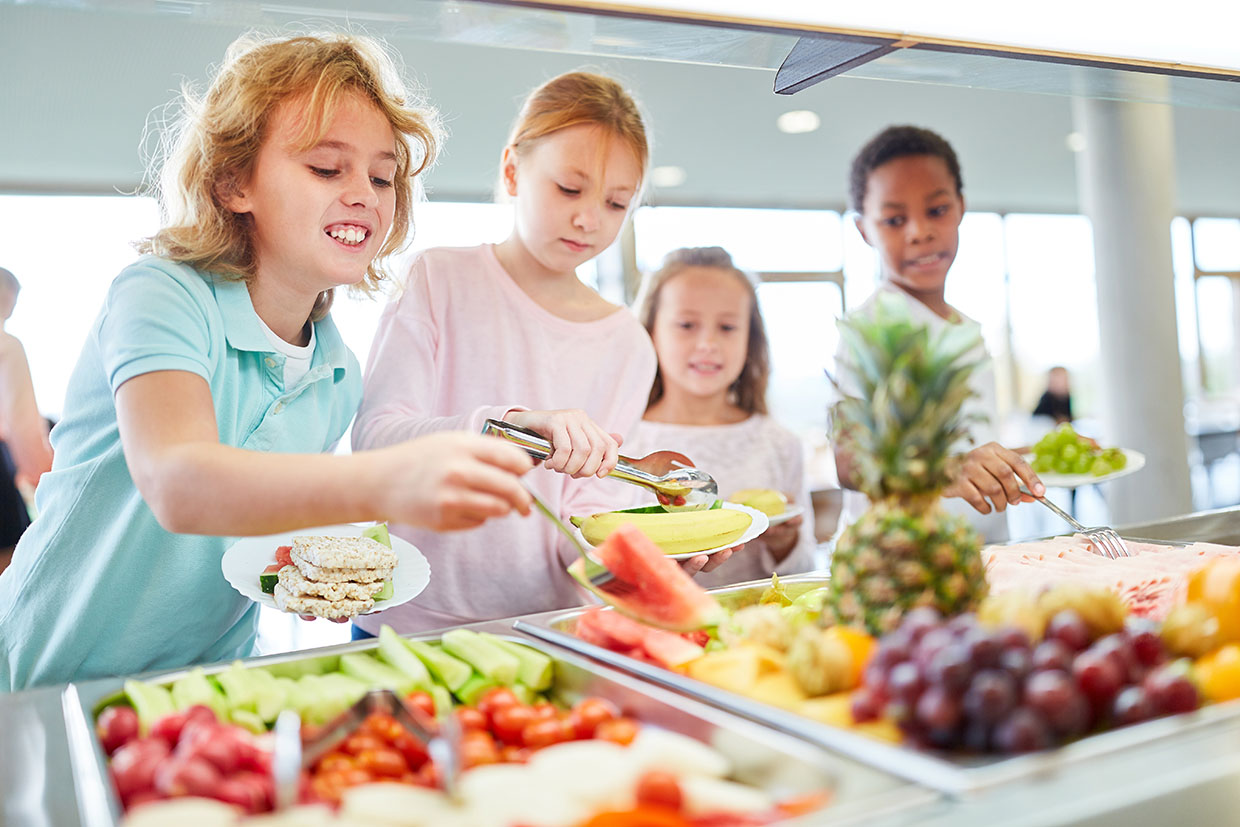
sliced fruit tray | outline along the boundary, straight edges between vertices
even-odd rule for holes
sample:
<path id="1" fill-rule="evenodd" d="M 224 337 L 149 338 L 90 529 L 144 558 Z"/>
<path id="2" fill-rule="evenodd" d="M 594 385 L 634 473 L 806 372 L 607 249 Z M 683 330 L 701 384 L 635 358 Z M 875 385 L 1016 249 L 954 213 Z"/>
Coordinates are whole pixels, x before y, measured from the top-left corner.
<path id="1" fill-rule="evenodd" d="M 1167 742 L 1185 733 L 1203 731 L 1223 721 L 1240 720 L 1240 701 L 1208 705 L 1193 712 L 1164 717 L 1090 735 L 1058 748 L 1020 755 L 974 754 L 916 748 L 844 726 L 835 726 L 738 694 L 674 671 L 586 642 L 572 634 L 585 609 L 565 612 L 550 612 L 517 620 L 514 629 L 663 687 L 804 740 L 830 752 L 845 755 L 873 767 L 950 795 L 962 795 L 1025 779 L 1051 771 L 1079 767 L 1104 756 L 1122 753 L 1141 746 Z M 712 591 L 722 605 L 730 611 L 756 604 L 772 584 L 764 580 Z M 820 573 L 779 579 L 790 598 L 827 584 L 828 578 Z"/>
<path id="2" fill-rule="evenodd" d="M 466 631 L 487 633 L 491 639 L 527 646 L 550 657 L 552 670 L 541 697 L 560 707 L 580 706 L 581 699 L 600 699 L 642 727 L 653 727 L 687 736 L 713 748 L 731 763 L 730 780 L 759 788 L 778 800 L 827 796 L 833 823 L 861 822 L 877 808 L 884 812 L 926 805 L 936 800 L 934 794 L 850 761 L 825 754 L 803 743 L 707 705 L 693 702 L 569 652 L 512 633 L 508 622 L 470 626 Z M 109 754 L 117 751 L 112 734 L 101 713 L 133 699 L 135 712 L 150 719 L 150 703 L 160 703 L 166 688 L 168 697 L 195 693 L 208 685 L 227 690 L 229 681 L 239 679 L 242 669 L 277 675 L 281 679 L 339 674 L 350 662 L 348 674 L 358 679 L 358 655 L 382 665 L 382 650 L 376 641 L 361 641 L 334 647 L 193 669 L 142 676 L 142 680 L 109 679 L 67 686 L 62 698 L 81 823 L 87 827 L 110 827 L 120 822 L 123 806 L 112 781 L 116 768 L 109 769 Z M 255 700 L 256 717 L 248 720 L 243 712 L 221 712 L 222 720 L 240 721 L 259 733 L 274 701 L 260 693 Z M 421 635 L 399 639 L 407 645 L 440 645 L 444 635 Z M 323 711 L 321 696 L 302 711 L 310 720 Z M 205 714 L 209 699 L 197 694 L 190 709 Z M 369 675 L 371 666 L 363 664 L 372 685 L 384 675 Z"/>

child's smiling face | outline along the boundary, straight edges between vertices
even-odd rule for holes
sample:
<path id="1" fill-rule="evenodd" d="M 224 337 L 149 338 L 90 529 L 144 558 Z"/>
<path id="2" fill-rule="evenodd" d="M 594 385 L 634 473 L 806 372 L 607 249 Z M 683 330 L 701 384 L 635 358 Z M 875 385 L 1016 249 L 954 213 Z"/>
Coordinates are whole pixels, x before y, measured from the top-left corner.
<path id="1" fill-rule="evenodd" d="M 734 274 L 714 267 L 685 267 L 668 279 L 661 289 L 652 334 L 666 393 L 676 389 L 700 398 L 726 395 L 743 370 L 748 353 L 751 300 L 749 291 Z"/>
<path id="2" fill-rule="evenodd" d="M 395 192 L 391 182 L 397 166 L 394 129 L 376 106 L 355 93 L 344 96 L 325 133 L 315 145 L 304 151 L 296 146 L 301 98 L 286 99 L 272 114 L 267 133 L 248 180 L 241 183 L 227 199 L 229 210 L 250 215 L 260 278 L 275 278 L 286 287 L 313 295 L 336 286 L 359 283 L 387 236 L 395 210 Z"/>
<path id="3" fill-rule="evenodd" d="M 957 183 L 943 159 L 933 155 L 913 155 L 893 159 L 872 170 L 868 176 L 862 211 L 856 222 L 863 237 L 879 254 L 883 276 L 914 295 L 941 296 L 947 274 L 956 256 L 959 240 L 959 226 L 964 214 L 964 202 L 957 188 Z"/>

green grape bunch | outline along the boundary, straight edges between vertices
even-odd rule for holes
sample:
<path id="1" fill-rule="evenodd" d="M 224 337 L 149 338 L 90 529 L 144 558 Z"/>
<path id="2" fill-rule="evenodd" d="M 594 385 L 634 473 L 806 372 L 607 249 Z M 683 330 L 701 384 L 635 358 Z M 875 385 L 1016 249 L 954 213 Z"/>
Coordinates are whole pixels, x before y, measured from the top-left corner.
<path id="1" fill-rule="evenodd" d="M 1100 476 L 1124 469 L 1128 459 L 1120 448 L 1099 448 L 1091 441 L 1078 435 L 1069 423 L 1063 423 L 1040 439 L 1033 447 L 1032 469 L 1037 473 L 1084 474 Z"/>

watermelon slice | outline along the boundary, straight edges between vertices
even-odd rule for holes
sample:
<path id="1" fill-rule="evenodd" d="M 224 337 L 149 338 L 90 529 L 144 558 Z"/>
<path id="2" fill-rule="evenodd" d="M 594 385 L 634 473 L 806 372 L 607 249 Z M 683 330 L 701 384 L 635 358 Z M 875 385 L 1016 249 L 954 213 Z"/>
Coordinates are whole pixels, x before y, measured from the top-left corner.
<path id="1" fill-rule="evenodd" d="M 293 565 L 291 558 L 292 545 L 277 547 L 275 559 L 277 566 L 282 567 L 288 565 Z"/>
<path id="2" fill-rule="evenodd" d="M 603 600 L 633 618 L 655 626 L 681 631 L 719 625 L 727 616 L 720 604 L 688 575 L 675 560 L 668 558 L 661 549 L 635 526 L 622 523 L 592 555 L 612 572 L 616 579 L 628 587 L 623 596 L 595 591 Z M 584 576 L 584 562 L 579 559 L 569 567 L 570 573 L 589 588 L 588 580 Z"/>
<path id="3" fill-rule="evenodd" d="M 668 668 L 674 668 L 697 658 L 704 653 L 703 647 L 678 634 L 646 626 L 617 612 L 595 607 L 588 610 L 577 619 L 574 631 L 580 639 L 611 651 Z"/>

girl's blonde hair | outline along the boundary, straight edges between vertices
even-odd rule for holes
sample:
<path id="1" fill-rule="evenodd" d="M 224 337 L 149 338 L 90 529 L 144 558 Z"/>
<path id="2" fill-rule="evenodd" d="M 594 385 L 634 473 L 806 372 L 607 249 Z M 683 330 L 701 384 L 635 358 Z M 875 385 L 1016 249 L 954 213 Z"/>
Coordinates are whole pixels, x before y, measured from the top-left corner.
<path id="1" fill-rule="evenodd" d="M 733 275 L 747 289 L 750 301 L 749 330 L 746 359 L 741 372 L 730 388 L 734 404 L 748 414 L 767 414 L 766 393 L 770 371 L 769 345 L 753 278 L 736 266 L 728 252 L 720 247 L 677 248 L 666 255 L 660 268 L 648 275 L 643 286 L 639 307 L 639 317 L 647 331 L 653 336 L 661 293 L 667 283 L 684 270 L 693 267 L 718 269 Z M 665 394 L 661 369 L 657 369 L 648 400 L 648 409 Z"/>
<path id="2" fill-rule="evenodd" d="M 376 259 L 370 264 L 360 289 L 372 290 L 386 277 L 380 260 L 403 247 L 410 230 L 416 177 L 434 161 L 440 139 L 436 116 L 403 82 L 396 62 L 378 40 L 342 32 L 276 38 L 248 35 L 233 42 L 204 97 L 185 87 L 179 119 L 164 135 L 164 159 L 158 175 L 158 192 L 163 213 L 162 229 L 139 245 L 139 251 L 152 253 L 228 277 L 249 281 L 258 272 L 250 216 L 231 212 L 222 202 L 231 187 L 250 179 L 262 142 L 267 138 L 273 111 L 290 97 L 304 97 L 303 122 L 295 143 L 298 150 L 310 149 L 322 138 L 345 95 L 358 94 L 375 105 L 391 125 L 396 137 L 397 168 L 392 180 L 396 207 L 390 231 Z M 322 318 L 331 306 L 332 290 L 319 296 L 312 318 Z"/>
<path id="3" fill-rule="evenodd" d="M 641 177 L 644 182 L 650 154 L 650 146 L 645 124 L 638 106 L 634 99 L 617 81 L 602 75 L 584 71 L 575 71 L 559 75 L 546 82 L 530 93 L 520 110 L 509 135 L 508 144 L 520 156 L 539 140 L 556 131 L 582 124 L 593 124 L 606 128 L 621 140 L 633 153 L 639 164 Z M 637 202 L 641 186 L 632 203 Z"/>

